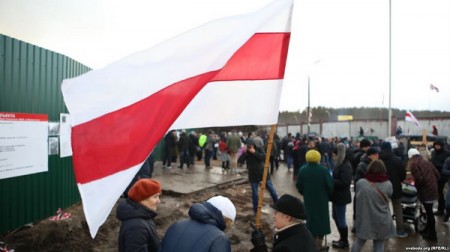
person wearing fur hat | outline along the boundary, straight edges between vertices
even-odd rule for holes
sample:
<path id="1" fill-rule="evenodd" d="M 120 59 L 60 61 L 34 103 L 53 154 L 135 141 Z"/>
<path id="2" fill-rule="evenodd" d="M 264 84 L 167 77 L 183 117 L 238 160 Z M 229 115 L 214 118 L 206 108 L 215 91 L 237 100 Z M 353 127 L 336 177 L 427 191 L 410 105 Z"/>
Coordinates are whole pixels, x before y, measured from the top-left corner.
<path id="1" fill-rule="evenodd" d="M 435 219 L 433 211 L 433 205 L 434 201 L 438 199 L 438 181 L 440 174 L 431 162 L 427 160 L 422 157 L 417 149 L 411 148 L 408 152 L 409 159 L 407 165 L 411 173 L 414 178 L 419 200 L 421 201 L 425 209 L 427 222 L 424 230 L 420 232 L 420 233 L 424 239 L 435 241 L 437 240 L 435 225 Z"/>
<path id="2" fill-rule="evenodd" d="M 307 227 L 315 238 L 318 249 L 319 250 L 328 248 L 322 245 L 324 236 L 331 233 L 329 211 L 328 203 L 332 193 L 334 185 L 333 179 L 326 167 L 320 165 L 321 156 L 319 152 L 315 150 L 309 150 L 305 156 L 307 163 L 300 168 L 297 179 L 296 186 L 299 193 L 302 194 L 305 202 L 307 217 L 307 221 L 306 223 Z"/>
<path id="3" fill-rule="evenodd" d="M 334 248 L 349 248 L 348 237 L 348 228 L 346 220 L 346 205 L 352 202 L 350 187 L 352 180 L 353 168 L 352 170 L 351 159 L 352 155 L 351 151 L 347 149 L 345 143 L 338 143 L 336 147 L 333 150 L 333 158 L 335 163 L 335 167 L 333 171 L 334 189 L 331 197 L 332 205 L 332 215 L 340 235 L 340 239 L 331 243 Z"/>
<path id="4" fill-rule="evenodd" d="M 152 252 L 157 251 L 160 241 L 157 234 L 154 219 L 156 215 L 157 206 L 160 202 L 161 186 L 159 181 L 147 178 L 144 178 L 137 181 L 128 192 L 128 198 L 117 206 L 117 218 L 122 222 L 119 231 L 119 251 L 145 251 Z"/>
<path id="5" fill-rule="evenodd" d="M 384 241 L 387 239 L 395 236 L 396 232 L 389 206 L 389 199 L 393 192 L 393 188 L 386 173 L 386 168 L 384 164 L 381 160 L 374 159 L 368 166 L 367 171 L 363 178 L 362 178 L 356 182 L 356 202 L 355 200 L 357 214 L 355 221 L 356 240 L 352 246 L 351 252 L 359 252 L 362 248 L 367 240 L 373 240 L 374 251 L 384 251 Z"/>
<path id="6" fill-rule="evenodd" d="M 273 216 L 275 231 L 275 235 L 273 241 L 273 252 L 311 252 L 318 251 L 313 237 L 311 233 L 306 227 L 305 222 L 307 215 L 303 202 L 299 199 L 289 194 L 283 194 L 275 204 L 270 206 L 274 209 Z M 260 230 L 256 230 L 252 232 L 251 242 L 255 247 L 250 251 L 255 252 L 267 252 L 268 250 L 266 245 L 264 236 Z"/>
<path id="7" fill-rule="evenodd" d="M 206 252 L 210 251 L 221 252 L 231 252 L 231 247 L 230 240 L 224 232 L 225 228 L 231 228 L 236 216 L 236 209 L 233 203 L 227 197 L 219 196 L 215 196 L 201 203 L 194 203 L 190 208 L 188 212 L 190 219 L 178 221 L 170 226 L 166 232 L 161 242 L 159 252 L 170 252 L 174 251 L 179 252 Z"/>

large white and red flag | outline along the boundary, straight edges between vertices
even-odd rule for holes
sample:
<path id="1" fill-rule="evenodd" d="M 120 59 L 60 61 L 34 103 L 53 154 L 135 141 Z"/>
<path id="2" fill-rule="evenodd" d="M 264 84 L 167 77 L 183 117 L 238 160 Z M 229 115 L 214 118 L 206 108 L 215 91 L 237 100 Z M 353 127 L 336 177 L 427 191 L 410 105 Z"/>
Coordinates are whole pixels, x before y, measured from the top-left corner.
<path id="1" fill-rule="evenodd" d="M 420 127 L 420 123 L 419 122 L 413 114 L 409 111 L 407 111 L 405 117 L 405 121 L 413 122 L 418 128 Z"/>
<path id="2" fill-rule="evenodd" d="M 102 69 L 91 71 L 76 78 L 63 80 L 62 91 L 65 103 L 71 115 L 73 162 L 76 180 L 82 200 L 84 212 L 93 238 L 118 199 L 150 153 L 169 129 L 175 129 L 256 124 L 261 125 L 276 124 L 278 117 L 279 103 L 288 50 L 293 0 L 277 0 L 257 12 L 215 20 L 176 37 L 147 50 L 135 54 L 114 63 Z"/>

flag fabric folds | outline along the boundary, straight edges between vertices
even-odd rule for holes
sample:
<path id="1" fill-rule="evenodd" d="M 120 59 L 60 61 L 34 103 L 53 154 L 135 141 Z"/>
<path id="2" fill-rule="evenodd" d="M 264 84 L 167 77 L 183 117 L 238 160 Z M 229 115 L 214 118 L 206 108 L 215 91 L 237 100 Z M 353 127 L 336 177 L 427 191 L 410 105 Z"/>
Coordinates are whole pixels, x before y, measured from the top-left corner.
<path id="1" fill-rule="evenodd" d="M 420 128 L 420 124 L 419 122 L 413 114 L 409 111 L 406 112 L 405 121 L 408 121 L 413 123 L 419 128 Z"/>
<path id="2" fill-rule="evenodd" d="M 438 92 L 439 92 L 439 88 L 432 84 L 430 84 L 430 89 L 435 91 Z"/>
<path id="3" fill-rule="evenodd" d="M 118 61 L 102 69 L 91 71 L 76 78 L 63 80 L 62 91 L 65 103 L 71 115 L 72 133 L 73 166 L 91 236 L 94 237 L 118 199 L 147 157 L 169 129 L 177 129 L 255 124 L 260 125 L 276 124 L 278 118 L 279 102 L 288 51 L 293 0 L 277 0 L 258 11 L 248 14 L 219 19 L 196 28 L 147 50 L 135 54 Z"/>

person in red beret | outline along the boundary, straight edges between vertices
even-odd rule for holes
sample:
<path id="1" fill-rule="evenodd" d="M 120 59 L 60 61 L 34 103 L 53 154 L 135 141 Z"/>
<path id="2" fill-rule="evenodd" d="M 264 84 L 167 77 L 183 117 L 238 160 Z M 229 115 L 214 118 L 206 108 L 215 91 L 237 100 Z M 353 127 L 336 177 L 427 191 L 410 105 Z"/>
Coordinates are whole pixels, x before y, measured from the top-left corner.
<path id="1" fill-rule="evenodd" d="M 156 215 L 157 205 L 160 204 L 161 186 L 159 181 L 147 178 L 143 178 L 138 180 L 131 188 L 128 193 L 128 198 L 117 206 L 117 218 L 122 222 L 119 231 L 119 252 L 126 251 L 144 251 L 152 252 L 157 251 L 160 241 L 156 231 L 156 226 L 154 222 Z"/>

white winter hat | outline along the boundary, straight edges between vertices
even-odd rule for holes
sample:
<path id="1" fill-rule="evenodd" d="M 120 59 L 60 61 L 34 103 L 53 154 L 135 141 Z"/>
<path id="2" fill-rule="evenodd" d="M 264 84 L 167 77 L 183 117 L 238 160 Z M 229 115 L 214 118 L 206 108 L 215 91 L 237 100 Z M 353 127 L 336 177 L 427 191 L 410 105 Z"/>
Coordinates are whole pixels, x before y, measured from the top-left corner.
<path id="1" fill-rule="evenodd" d="M 411 158 L 416 155 L 420 155 L 419 151 L 417 149 L 413 148 L 411 148 L 410 150 L 409 148 L 408 154 L 408 158 Z"/>
<path id="2" fill-rule="evenodd" d="M 231 201 L 231 200 L 226 197 L 220 196 L 215 196 L 206 201 L 208 202 L 221 211 L 223 216 L 226 217 L 231 220 L 234 221 L 234 220 L 236 216 L 236 209 L 234 205 Z"/>

